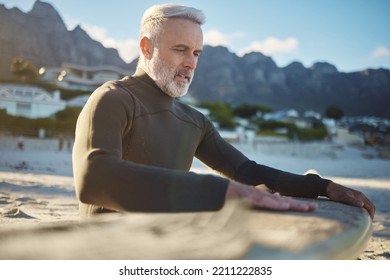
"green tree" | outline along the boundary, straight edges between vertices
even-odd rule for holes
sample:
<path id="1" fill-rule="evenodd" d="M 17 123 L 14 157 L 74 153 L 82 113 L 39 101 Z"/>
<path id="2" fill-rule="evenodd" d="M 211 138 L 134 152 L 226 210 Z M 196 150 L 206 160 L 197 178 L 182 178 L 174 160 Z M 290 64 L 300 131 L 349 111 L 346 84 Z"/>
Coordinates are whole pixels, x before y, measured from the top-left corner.
<path id="1" fill-rule="evenodd" d="M 66 107 L 65 109 L 56 113 L 55 118 L 57 126 L 58 127 L 56 127 L 59 132 L 68 133 L 72 133 L 75 129 L 77 119 L 81 111 L 81 107 Z"/>
<path id="2" fill-rule="evenodd" d="M 66 108 L 60 111 L 55 114 L 55 118 L 59 121 L 61 121 L 76 120 L 81 111 L 81 108 L 79 107 L 66 107 Z"/>
<path id="3" fill-rule="evenodd" d="M 20 81 L 24 82 L 31 81 L 36 81 L 38 77 L 38 71 L 36 67 L 30 62 L 20 57 L 16 57 L 12 60 L 11 65 L 11 71 L 13 75 L 17 77 Z"/>
<path id="4" fill-rule="evenodd" d="M 241 104 L 235 108 L 234 107 L 233 113 L 237 116 L 242 118 L 246 118 L 246 119 L 254 117 L 258 112 L 265 113 L 272 112 L 272 109 L 268 107 L 260 105 Z"/>
<path id="5" fill-rule="evenodd" d="M 329 118 L 335 119 L 336 120 L 340 120 L 344 115 L 344 113 L 342 109 L 337 106 L 330 106 L 326 108 L 325 115 Z"/>
<path id="6" fill-rule="evenodd" d="M 46 135 L 50 137 L 61 134 L 64 135 L 73 135 L 75 130 L 76 121 L 81 110 L 81 108 L 77 107 L 68 107 L 63 110 L 56 113 L 54 117 L 41 118 L 33 119 L 20 116 L 16 116 L 8 115 L 5 109 L 0 109 L 0 129 L 16 134 L 22 134 L 26 136 L 37 136 L 38 132 L 41 128 L 45 129 Z"/>
<path id="7" fill-rule="evenodd" d="M 199 104 L 199 107 L 205 108 L 210 110 L 211 115 L 212 119 L 219 123 L 221 127 L 231 128 L 235 126 L 234 117 L 233 113 L 229 105 L 221 102 L 207 102 Z"/>

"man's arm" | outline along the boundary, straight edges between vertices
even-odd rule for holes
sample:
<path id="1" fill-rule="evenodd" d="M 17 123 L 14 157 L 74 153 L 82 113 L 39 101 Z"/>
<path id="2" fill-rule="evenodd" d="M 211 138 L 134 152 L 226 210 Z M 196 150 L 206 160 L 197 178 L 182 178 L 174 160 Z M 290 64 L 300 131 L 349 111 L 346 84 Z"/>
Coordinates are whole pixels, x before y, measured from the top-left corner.
<path id="1" fill-rule="evenodd" d="M 199 150 L 199 158 L 208 165 L 230 178 L 249 186 L 254 186 L 264 184 L 271 190 L 282 195 L 301 197 L 316 198 L 319 196 L 325 196 L 334 201 L 365 208 L 372 218 L 375 212 L 375 206 L 362 193 L 352 189 L 347 188 L 314 174 L 300 175 L 287 172 L 270 167 L 258 164 L 253 161 L 251 161 L 234 147 L 219 137 L 218 132 L 210 128 L 210 135 L 202 145 Z M 241 197 L 247 195 L 251 196 L 255 192 L 241 192 Z M 234 190 L 234 185 L 230 184 L 227 193 L 231 193 L 232 187 Z M 268 208 L 268 204 L 258 206 Z"/>
<path id="2" fill-rule="evenodd" d="M 235 181 L 230 181 L 226 194 L 226 199 L 240 199 L 250 204 L 252 206 L 272 210 L 287 211 L 285 210 L 294 211 L 298 211 L 302 212 L 311 211 L 315 210 L 318 206 L 313 203 L 300 201 L 289 197 L 282 196 L 278 193 L 270 193 L 270 192 L 258 189 L 253 186 L 246 185 Z"/>
<path id="3" fill-rule="evenodd" d="M 325 196 L 334 201 L 358 207 L 364 208 L 368 211 L 369 215 L 373 218 L 375 214 L 375 207 L 371 201 L 361 192 L 345 187 L 330 180 L 322 178 L 315 174 L 298 175 L 257 164 L 254 162 L 248 162 L 241 166 L 237 175 L 238 179 L 243 182 L 255 185 L 260 184 L 266 184 L 272 191 L 291 196 L 315 198 L 319 196 Z"/>

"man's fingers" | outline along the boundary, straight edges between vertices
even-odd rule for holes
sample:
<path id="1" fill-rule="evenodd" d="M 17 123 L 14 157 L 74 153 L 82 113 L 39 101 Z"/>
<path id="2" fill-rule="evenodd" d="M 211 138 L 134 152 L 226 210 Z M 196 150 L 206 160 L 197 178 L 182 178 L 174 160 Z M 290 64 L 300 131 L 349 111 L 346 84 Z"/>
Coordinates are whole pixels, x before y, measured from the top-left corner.
<path id="1" fill-rule="evenodd" d="M 360 192 L 355 191 L 352 191 L 347 193 L 343 196 L 341 194 L 340 199 L 333 199 L 336 201 L 351 205 L 357 207 L 366 209 L 371 218 L 373 219 L 376 211 L 375 207 L 371 202 L 365 195 Z"/>
<path id="2" fill-rule="evenodd" d="M 376 209 L 375 207 L 368 198 L 366 198 L 362 193 L 362 198 L 358 199 L 354 198 L 356 201 L 356 206 L 359 207 L 366 209 L 368 213 L 372 219 L 374 218 Z"/>
<path id="3" fill-rule="evenodd" d="M 274 193 L 274 194 L 264 190 L 254 188 L 250 186 L 233 181 L 231 181 L 228 187 L 226 194 L 226 198 L 238 198 L 256 207 L 264 209 L 286 211 L 286 210 L 297 211 L 312 211 L 318 208 L 317 204 L 298 200 L 291 198 L 282 196 L 278 193 Z"/>
<path id="4" fill-rule="evenodd" d="M 304 211 L 302 212 L 312 211 L 318 208 L 317 204 L 312 203 L 304 202 L 294 199 L 280 196 L 279 194 L 269 194 L 267 195 L 261 195 L 256 197 L 252 197 L 253 199 L 252 203 L 258 207 L 267 209 L 284 211 L 288 210 L 295 211 Z"/>
<path id="5" fill-rule="evenodd" d="M 362 193 L 363 199 L 360 201 L 364 204 L 361 207 L 365 208 L 368 212 L 371 218 L 373 219 L 375 215 L 376 209 L 373 203 L 363 194 Z"/>
<path id="6" fill-rule="evenodd" d="M 312 211 L 318 208 L 318 205 L 315 203 L 308 202 L 304 201 L 302 201 L 292 198 L 287 197 L 283 197 L 278 194 L 277 197 L 278 200 L 282 200 L 283 202 L 288 204 L 288 210 L 299 211 Z"/>
<path id="7" fill-rule="evenodd" d="M 358 207 L 366 209 L 371 218 L 373 219 L 375 214 L 376 209 L 372 202 L 361 192 L 356 190 L 351 189 L 335 183 L 334 182 L 330 182 L 327 187 L 327 195 L 331 200 L 339 202 Z"/>

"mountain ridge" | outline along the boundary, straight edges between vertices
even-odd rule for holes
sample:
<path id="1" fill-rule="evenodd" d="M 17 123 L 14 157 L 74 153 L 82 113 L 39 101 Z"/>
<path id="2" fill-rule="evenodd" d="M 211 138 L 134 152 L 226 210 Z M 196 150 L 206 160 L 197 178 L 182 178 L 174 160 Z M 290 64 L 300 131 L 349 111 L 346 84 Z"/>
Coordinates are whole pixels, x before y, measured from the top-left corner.
<path id="1" fill-rule="evenodd" d="M 221 46 L 213 47 L 206 45 L 200 58 L 194 79 L 188 94 L 200 102 L 209 101 L 219 101 L 228 103 L 235 106 L 243 103 L 267 105 L 275 109 L 294 108 L 298 110 L 306 110 L 311 109 L 323 113 L 328 106 L 339 106 L 346 115 L 369 115 L 390 118 L 390 69 L 369 69 L 347 73 L 338 71 L 336 66 L 326 62 L 318 62 L 307 68 L 301 62 L 295 61 L 284 67 L 278 67 L 272 58 L 258 52 L 250 53 L 240 57 Z M 11 78 L 10 63 L 14 57 L 19 56 L 30 61 L 38 67 L 45 66 L 59 66 L 63 63 L 70 63 L 88 66 L 107 65 L 114 65 L 133 73 L 135 69 L 137 60 L 130 63 L 124 62 L 116 49 L 104 47 L 101 43 L 91 38 L 79 25 L 72 30 L 68 30 L 60 15 L 51 4 L 37 0 L 30 11 L 25 13 L 16 8 L 7 9 L 4 5 L 0 4 L 0 79 Z"/>

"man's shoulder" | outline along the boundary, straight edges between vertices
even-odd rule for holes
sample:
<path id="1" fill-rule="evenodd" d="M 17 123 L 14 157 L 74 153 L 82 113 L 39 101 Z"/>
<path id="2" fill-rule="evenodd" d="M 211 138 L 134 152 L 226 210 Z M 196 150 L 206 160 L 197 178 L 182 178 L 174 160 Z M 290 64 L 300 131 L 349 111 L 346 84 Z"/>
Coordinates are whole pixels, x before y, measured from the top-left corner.
<path id="1" fill-rule="evenodd" d="M 97 88 L 96 89 L 91 95 L 96 97 L 99 96 L 101 97 L 106 96 L 111 96 L 112 98 L 119 97 L 117 98 L 126 97 L 130 97 L 130 95 L 133 95 L 133 88 L 135 87 L 136 81 L 131 77 L 127 78 L 129 79 L 115 80 L 111 80 L 106 82 Z"/>
<path id="2" fill-rule="evenodd" d="M 89 99 L 89 103 L 95 106 L 102 106 L 105 104 L 132 104 L 131 91 L 127 90 L 122 80 L 111 80 L 106 82 L 97 88 L 95 90 L 91 95 Z"/>
<path id="3" fill-rule="evenodd" d="M 112 80 L 108 81 L 103 84 L 98 88 L 97 87 L 97 91 L 109 92 L 116 91 L 122 92 L 129 88 L 136 86 L 137 80 L 130 76 L 126 76 L 126 77 L 120 80 Z"/>

